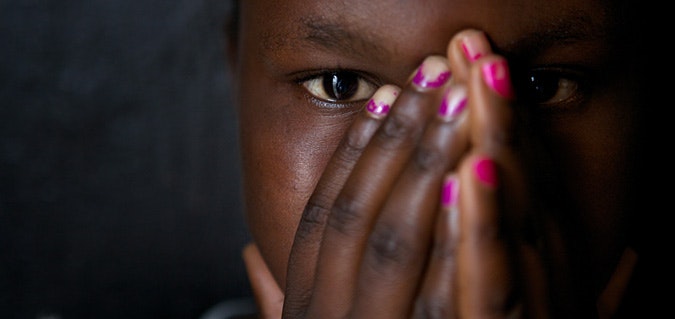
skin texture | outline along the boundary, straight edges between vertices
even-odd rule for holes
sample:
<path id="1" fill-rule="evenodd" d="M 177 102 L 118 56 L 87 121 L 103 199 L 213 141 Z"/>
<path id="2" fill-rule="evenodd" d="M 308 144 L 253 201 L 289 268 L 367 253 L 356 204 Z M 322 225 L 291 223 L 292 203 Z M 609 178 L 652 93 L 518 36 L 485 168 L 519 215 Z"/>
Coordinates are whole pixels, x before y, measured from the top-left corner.
<path id="1" fill-rule="evenodd" d="M 626 62 L 635 58 L 625 49 L 613 10 L 601 1 L 424 1 L 283 1 L 244 0 L 240 5 L 238 31 L 234 56 L 246 213 L 255 244 L 246 248 L 244 256 L 264 317 L 311 318 L 360 318 L 459 317 L 476 318 L 571 316 L 614 313 L 622 294 L 598 301 L 606 286 L 621 287 L 629 280 L 637 255 L 628 249 L 630 170 L 638 98 Z M 348 70 L 367 80 L 359 83 L 366 94 L 354 101 L 336 103 L 315 98 L 305 83 L 332 70 Z M 438 117 L 438 108 L 448 90 L 466 92 L 467 109 L 451 119 Z M 393 95 L 390 113 L 376 117 L 364 110 L 369 98 L 384 83 Z M 542 101 L 531 98 L 530 76 L 543 69 L 554 79 L 554 93 Z M 414 75 L 422 63 L 423 73 L 436 80 L 442 71 L 452 75 L 438 87 L 423 87 Z M 441 203 L 441 191 L 448 176 L 457 181 L 458 199 L 452 203 Z M 499 78 L 506 69 L 511 76 Z M 580 87 L 569 89 L 572 82 Z"/>

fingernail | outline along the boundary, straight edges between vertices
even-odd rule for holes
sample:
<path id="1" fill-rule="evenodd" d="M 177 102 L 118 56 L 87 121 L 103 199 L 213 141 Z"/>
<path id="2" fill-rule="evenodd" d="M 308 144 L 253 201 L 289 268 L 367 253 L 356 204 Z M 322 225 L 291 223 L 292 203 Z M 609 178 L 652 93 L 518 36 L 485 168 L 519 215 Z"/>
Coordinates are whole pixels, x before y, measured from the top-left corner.
<path id="1" fill-rule="evenodd" d="M 442 101 L 438 111 L 439 116 L 444 120 L 449 122 L 457 118 L 463 111 L 466 107 L 467 103 L 466 87 L 458 85 L 450 88 L 446 93 Z"/>
<path id="2" fill-rule="evenodd" d="M 430 56 L 425 59 L 421 66 L 417 69 L 412 81 L 413 84 L 420 88 L 427 88 L 431 89 L 441 87 L 447 82 L 450 77 L 451 73 L 445 58 L 438 56 Z"/>
<path id="3" fill-rule="evenodd" d="M 441 203 L 443 207 L 449 207 L 456 206 L 458 197 L 459 186 L 457 177 L 454 175 L 449 175 L 444 181 L 444 182 L 441 194 Z"/>
<path id="4" fill-rule="evenodd" d="M 392 85 L 384 85 L 378 89 L 368 102 L 366 108 L 368 114 L 375 118 L 379 119 L 384 118 L 388 114 L 400 91 L 401 90 Z"/>
<path id="5" fill-rule="evenodd" d="M 498 182 L 496 167 L 494 163 L 490 158 L 483 157 L 476 160 L 473 165 L 474 173 L 478 181 L 484 185 L 492 188 L 496 187 Z"/>
<path id="6" fill-rule="evenodd" d="M 494 91 L 501 96 L 505 98 L 513 98 L 514 94 L 511 82 L 509 68 L 506 60 L 502 59 L 497 60 L 485 63 L 482 67 L 482 71 L 485 83 Z"/>
<path id="7" fill-rule="evenodd" d="M 472 62 L 475 61 L 484 55 L 489 51 L 489 47 L 486 47 L 486 43 L 482 38 L 482 32 L 471 32 L 461 40 L 461 46 L 464 54 L 467 59 Z"/>

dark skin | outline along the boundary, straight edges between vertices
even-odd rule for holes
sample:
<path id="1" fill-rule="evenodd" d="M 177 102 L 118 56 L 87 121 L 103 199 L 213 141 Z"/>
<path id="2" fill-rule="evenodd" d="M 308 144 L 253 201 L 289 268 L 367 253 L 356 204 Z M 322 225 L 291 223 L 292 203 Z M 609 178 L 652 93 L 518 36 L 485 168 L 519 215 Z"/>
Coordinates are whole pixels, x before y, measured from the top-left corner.
<path id="1" fill-rule="evenodd" d="M 255 243 L 245 249 L 244 256 L 263 317 L 306 318 L 488 318 L 609 317 L 616 311 L 637 258 L 626 237 L 629 227 L 629 170 L 637 99 L 631 73 L 621 67 L 636 57 L 613 54 L 624 49 L 613 10 L 601 1 L 425 1 L 423 5 L 415 1 L 274 1 L 252 0 L 240 3 L 238 37 L 234 57 L 247 218 Z M 466 101 L 466 108 L 454 114 L 438 112 L 443 101 Z M 368 106 L 370 99 L 392 106 L 389 112 L 374 113 Z"/>

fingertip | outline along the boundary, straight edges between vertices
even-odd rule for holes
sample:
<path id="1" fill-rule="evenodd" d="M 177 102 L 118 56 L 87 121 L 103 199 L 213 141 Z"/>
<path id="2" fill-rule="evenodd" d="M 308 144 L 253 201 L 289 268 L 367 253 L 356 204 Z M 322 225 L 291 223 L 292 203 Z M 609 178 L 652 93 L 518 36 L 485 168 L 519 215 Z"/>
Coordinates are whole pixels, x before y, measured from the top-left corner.
<path id="1" fill-rule="evenodd" d="M 492 188 L 496 188 L 498 184 L 498 178 L 497 169 L 494 161 L 490 158 L 486 156 L 478 156 L 473 160 L 472 167 L 472 171 L 476 180 L 486 187 Z"/>
<path id="2" fill-rule="evenodd" d="M 486 35 L 483 31 L 475 29 L 466 29 L 456 34 L 453 38 L 453 48 L 449 47 L 448 50 L 457 50 L 462 53 L 463 57 L 469 62 L 473 62 L 486 55 L 491 52 L 491 47 Z"/>
<path id="3" fill-rule="evenodd" d="M 447 57 L 453 69 L 453 73 L 458 81 L 465 81 L 469 75 L 470 65 L 482 57 L 492 53 L 491 47 L 486 35 L 483 31 L 475 29 L 465 29 L 454 35 L 447 47 Z"/>
<path id="4" fill-rule="evenodd" d="M 412 83 L 414 88 L 415 88 L 419 91 L 424 91 L 436 89 L 444 86 L 450 79 L 452 75 L 448 59 L 446 57 L 439 55 L 429 55 L 422 63 L 410 76 L 408 82 Z"/>
<path id="5" fill-rule="evenodd" d="M 256 245 L 252 242 L 248 242 L 250 243 L 245 244 L 242 250 L 242 257 L 246 258 L 248 256 L 255 252 L 257 249 Z"/>
<path id="6" fill-rule="evenodd" d="M 505 58 L 494 54 L 491 54 L 480 59 L 471 66 L 469 85 L 470 115 L 470 136 L 472 143 L 480 149 L 491 155 L 497 154 L 505 147 L 509 146 L 513 142 L 514 114 L 511 104 L 514 100 L 514 94 L 507 62 Z"/>
<path id="7" fill-rule="evenodd" d="M 385 84 L 378 89 L 369 100 L 366 106 L 367 114 L 376 119 L 381 119 L 385 117 L 389 112 L 395 101 L 399 95 L 401 90 L 400 88 L 394 85 L 389 84 Z"/>
<path id="8" fill-rule="evenodd" d="M 500 56 L 495 56 L 481 62 L 481 73 L 484 83 L 495 93 L 504 98 L 509 100 L 514 98 L 514 90 L 512 84 L 509 65 L 507 60 Z"/>

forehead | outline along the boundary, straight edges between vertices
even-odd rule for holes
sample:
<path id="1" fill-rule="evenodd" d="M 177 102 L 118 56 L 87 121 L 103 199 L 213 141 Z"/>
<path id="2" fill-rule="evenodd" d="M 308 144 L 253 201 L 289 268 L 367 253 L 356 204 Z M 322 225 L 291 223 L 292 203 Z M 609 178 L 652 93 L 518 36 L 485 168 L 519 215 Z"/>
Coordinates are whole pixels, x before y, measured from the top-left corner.
<path id="1" fill-rule="evenodd" d="M 398 54 L 413 54 L 424 56 L 433 53 L 444 53 L 445 45 L 451 36 L 459 30 L 471 27 L 486 31 L 498 47 L 508 47 L 524 36 L 537 32 L 545 32 L 549 37 L 572 36 L 572 32 L 589 34 L 603 31 L 607 13 L 599 1 L 579 0 L 389 0 L 304 1 L 300 0 L 248 0 L 242 2 L 242 12 L 255 22 L 259 39 L 265 50 L 278 49 L 293 45 L 295 40 L 313 40 L 322 44 L 341 43 L 327 40 L 351 40 L 352 45 L 367 46 L 385 44 L 388 50 Z"/>

